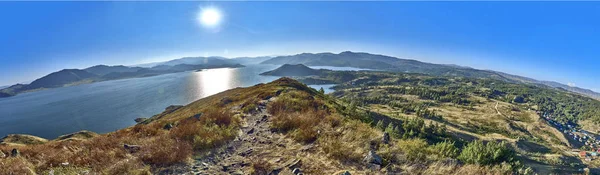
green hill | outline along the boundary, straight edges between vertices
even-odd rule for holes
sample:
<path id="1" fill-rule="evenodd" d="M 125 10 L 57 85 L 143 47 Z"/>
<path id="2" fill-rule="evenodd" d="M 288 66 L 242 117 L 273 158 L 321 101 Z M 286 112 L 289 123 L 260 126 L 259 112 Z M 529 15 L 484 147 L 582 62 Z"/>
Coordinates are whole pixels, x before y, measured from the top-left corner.
<path id="1" fill-rule="evenodd" d="M 284 64 L 276 69 L 259 74 L 261 75 L 282 76 L 303 76 L 318 75 L 325 70 L 320 70 L 312 69 L 304 65 L 300 64 L 290 65 L 292 64 Z"/>

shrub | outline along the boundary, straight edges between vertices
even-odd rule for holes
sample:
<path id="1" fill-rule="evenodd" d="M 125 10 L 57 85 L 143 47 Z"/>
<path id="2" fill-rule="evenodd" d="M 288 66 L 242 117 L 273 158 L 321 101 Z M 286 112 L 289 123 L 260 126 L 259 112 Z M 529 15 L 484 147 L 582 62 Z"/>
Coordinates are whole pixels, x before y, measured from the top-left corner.
<path id="1" fill-rule="evenodd" d="M 32 175 L 36 174 L 34 171 L 33 166 L 32 164 L 28 162 L 25 158 L 21 157 L 10 157 L 4 159 L 0 158 L 0 174 L 11 175 L 22 175 L 20 174 L 27 175 Z"/>
<path id="2" fill-rule="evenodd" d="M 321 122 L 326 118 L 326 114 L 322 111 L 310 111 L 306 113 L 277 114 L 279 115 L 273 115 L 271 127 L 280 131 L 285 132 L 290 132 L 291 136 L 296 140 L 302 142 L 311 142 L 315 140 L 317 136 L 318 131 L 317 130 Z"/>
<path id="3" fill-rule="evenodd" d="M 455 145 L 455 142 L 451 141 L 443 141 L 445 142 L 440 142 L 434 145 L 429 148 L 431 153 L 435 155 L 439 158 L 455 158 L 459 155 L 460 151 Z"/>
<path id="4" fill-rule="evenodd" d="M 269 103 L 268 110 L 274 115 L 285 113 L 301 112 L 312 111 L 321 109 L 322 110 L 329 110 L 322 101 L 314 98 L 314 97 L 306 92 L 300 91 L 291 91 L 284 94 L 280 95 L 276 101 Z"/>
<path id="5" fill-rule="evenodd" d="M 139 154 L 140 159 L 145 163 L 154 165 L 165 166 L 186 162 L 190 157 L 192 153 L 192 148 L 190 144 L 181 140 L 177 140 L 166 135 L 165 135 L 154 138 L 153 140 L 143 144 Z"/>
<path id="6" fill-rule="evenodd" d="M 396 144 L 397 147 L 404 152 L 404 156 L 405 155 L 407 160 L 416 162 L 423 161 L 425 160 L 428 154 L 428 150 L 427 147 L 428 145 L 426 141 L 422 139 L 408 139 L 406 140 L 399 140 Z"/>
<path id="7" fill-rule="evenodd" d="M 194 119 L 183 120 L 178 126 L 171 130 L 171 134 L 176 138 L 187 142 L 191 144 L 194 150 L 203 150 L 217 147 L 224 144 L 228 141 L 233 140 L 237 135 L 240 123 L 240 119 L 228 112 L 219 110 L 215 108 L 211 108 L 206 111 L 199 121 Z"/>
<path id="8" fill-rule="evenodd" d="M 504 142 L 492 142 L 484 143 L 480 141 L 475 141 L 468 144 L 462 151 L 458 158 L 460 160 L 466 163 L 484 165 L 498 164 L 504 162 L 510 163 L 514 161 L 515 155 L 514 150 L 510 149 L 508 145 Z"/>
<path id="9" fill-rule="evenodd" d="M 250 103 L 246 105 L 244 105 L 244 107 L 242 109 L 243 112 L 246 113 L 251 113 L 256 111 L 257 105 L 254 103 Z"/>
<path id="10" fill-rule="evenodd" d="M 252 169 L 251 174 L 254 175 L 263 175 L 271 173 L 272 169 L 272 166 L 268 161 L 261 159 L 260 160 L 252 162 Z"/>
<path id="11" fill-rule="evenodd" d="M 124 174 L 131 175 L 149 175 L 153 174 L 150 171 L 150 167 L 141 165 L 142 164 L 135 164 L 130 162 L 136 162 L 127 159 L 116 162 L 111 162 L 115 165 L 103 171 L 104 173 L 102 174 L 121 174 L 126 175 Z"/>
<path id="12" fill-rule="evenodd" d="M 369 141 L 377 135 L 374 131 L 368 124 L 362 123 L 358 121 L 354 121 L 350 120 L 345 122 L 340 128 L 335 131 L 327 132 L 318 137 L 318 143 L 322 148 L 325 153 L 330 157 L 343 162 L 350 162 L 355 163 L 361 161 L 365 154 L 369 149 Z"/>

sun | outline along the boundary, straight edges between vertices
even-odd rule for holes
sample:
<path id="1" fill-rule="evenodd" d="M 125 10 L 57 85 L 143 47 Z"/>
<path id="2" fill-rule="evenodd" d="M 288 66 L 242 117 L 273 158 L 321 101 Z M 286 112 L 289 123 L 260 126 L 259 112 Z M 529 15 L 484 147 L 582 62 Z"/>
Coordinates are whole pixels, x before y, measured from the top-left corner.
<path id="1" fill-rule="evenodd" d="M 220 24 L 222 17 L 222 13 L 217 8 L 213 7 L 209 7 L 207 8 L 201 8 L 198 14 L 197 15 L 197 19 L 200 24 L 206 27 L 216 27 Z"/>

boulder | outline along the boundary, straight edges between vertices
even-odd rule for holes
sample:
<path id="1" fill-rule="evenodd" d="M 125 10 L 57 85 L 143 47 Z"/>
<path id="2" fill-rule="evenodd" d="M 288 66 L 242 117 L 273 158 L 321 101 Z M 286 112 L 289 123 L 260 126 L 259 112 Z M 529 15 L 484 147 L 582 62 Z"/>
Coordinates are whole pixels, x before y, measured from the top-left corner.
<path id="1" fill-rule="evenodd" d="M 169 113 L 171 113 L 183 107 L 182 105 L 171 105 L 167 107 L 164 112 Z"/>
<path id="2" fill-rule="evenodd" d="M 16 157 L 20 155 L 20 152 L 15 148 L 16 149 L 12 149 L 11 153 L 11 157 Z"/>
<path id="3" fill-rule="evenodd" d="M 7 156 L 3 153 L 5 152 L 0 151 L 0 158 L 3 158 Z"/>
<path id="4" fill-rule="evenodd" d="M 124 147 L 128 152 L 133 153 L 138 152 L 141 148 L 141 146 L 137 145 L 132 145 L 124 144 Z"/>
<path id="5" fill-rule="evenodd" d="M 299 167 L 301 164 L 301 160 L 299 159 L 293 159 L 289 161 L 285 164 L 289 169 L 293 169 Z"/>
<path id="6" fill-rule="evenodd" d="M 197 113 L 199 114 L 196 114 L 190 117 L 190 118 L 194 118 L 198 120 L 200 120 L 200 117 L 204 114 L 201 113 Z"/>
<path id="7" fill-rule="evenodd" d="M 292 173 L 296 175 L 301 173 L 301 170 L 298 168 L 294 168 L 292 171 Z"/>
<path id="8" fill-rule="evenodd" d="M 140 123 L 148 119 L 146 118 L 137 118 L 134 120 L 136 123 Z"/>
<path id="9" fill-rule="evenodd" d="M 251 128 L 248 132 L 247 130 L 247 134 L 253 134 L 255 130 L 255 128 Z"/>
<path id="10" fill-rule="evenodd" d="M 390 136 L 388 132 L 384 132 L 383 136 L 382 141 L 384 144 L 389 144 L 390 140 Z"/>
<path id="11" fill-rule="evenodd" d="M 382 165 L 383 161 L 381 157 L 381 156 L 378 155 L 374 152 L 376 151 L 370 150 L 368 154 L 364 159 L 365 162 L 371 164 Z"/>
<path id="12" fill-rule="evenodd" d="M 233 100 L 227 97 L 225 97 L 221 99 L 221 103 L 224 105 L 226 105 L 232 102 L 233 102 Z"/>
<path id="13" fill-rule="evenodd" d="M 341 175 L 350 175 L 352 174 L 348 171 L 346 171 L 340 174 Z"/>
<path id="14" fill-rule="evenodd" d="M 168 130 L 172 129 L 173 127 L 174 126 L 170 123 L 168 123 L 164 125 L 163 129 Z"/>

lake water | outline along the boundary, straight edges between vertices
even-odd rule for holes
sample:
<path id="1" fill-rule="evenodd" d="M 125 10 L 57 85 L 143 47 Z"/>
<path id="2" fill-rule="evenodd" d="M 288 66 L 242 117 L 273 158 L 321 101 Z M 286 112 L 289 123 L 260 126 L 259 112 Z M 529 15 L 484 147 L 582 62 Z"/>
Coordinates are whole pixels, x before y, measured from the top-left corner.
<path id="1" fill-rule="evenodd" d="M 187 72 L 168 74 L 158 76 L 108 81 L 69 87 L 58 88 L 22 94 L 7 98 L 0 98 L 0 137 L 10 134 L 29 134 L 51 139 L 55 138 L 61 135 L 83 130 L 88 130 L 100 133 L 106 133 L 130 126 L 135 124 L 134 119 L 141 117 L 150 117 L 161 112 L 169 105 L 184 105 L 210 95 L 237 87 L 246 87 L 261 83 L 267 83 L 280 77 L 272 76 L 261 76 L 257 74 L 277 68 L 277 65 L 251 65 L 241 68 L 232 68 L 212 69 L 195 72 Z M 364 70 L 355 68 L 325 67 L 321 66 L 316 68 L 339 70 Z M 333 92 L 330 88 L 335 85 L 315 85 L 310 87 L 318 89 L 322 86 L 327 93 Z"/>

